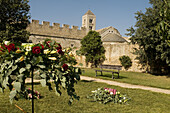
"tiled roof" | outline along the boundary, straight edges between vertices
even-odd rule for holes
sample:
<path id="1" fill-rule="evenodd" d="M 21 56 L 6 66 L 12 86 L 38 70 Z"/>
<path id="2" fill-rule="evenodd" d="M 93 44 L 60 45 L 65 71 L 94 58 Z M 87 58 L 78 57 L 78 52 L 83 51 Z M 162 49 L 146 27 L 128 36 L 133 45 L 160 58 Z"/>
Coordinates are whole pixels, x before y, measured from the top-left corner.
<path id="1" fill-rule="evenodd" d="M 108 34 L 103 37 L 102 36 L 102 41 L 105 42 L 126 42 L 126 40 L 120 36 L 116 34 L 108 33 L 110 34 Z"/>
<path id="2" fill-rule="evenodd" d="M 118 30 L 115 28 L 111 26 L 97 30 L 96 31 L 97 33 L 98 31 L 100 35 L 101 34 L 108 30 L 108 29 L 112 28 L 119 34 L 120 34 Z"/>

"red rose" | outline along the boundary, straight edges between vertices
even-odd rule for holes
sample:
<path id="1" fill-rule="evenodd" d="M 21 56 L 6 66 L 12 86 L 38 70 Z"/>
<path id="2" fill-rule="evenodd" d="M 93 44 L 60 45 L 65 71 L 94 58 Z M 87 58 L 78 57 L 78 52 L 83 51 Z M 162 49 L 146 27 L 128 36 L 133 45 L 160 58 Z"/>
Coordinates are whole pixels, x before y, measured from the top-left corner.
<path id="1" fill-rule="evenodd" d="M 4 44 L 4 45 L 7 49 L 8 46 Z"/>
<path id="2" fill-rule="evenodd" d="M 13 44 L 8 45 L 7 48 L 10 53 L 11 49 L 13 51 L 15 51 L 15 44 L 11 43 Z"/>
<path id="3" fill-rule="evenodd" d="M 63 64 L 62 67 L 64 70 L 65 71 L 67 71 L 68 67 L 68 65 L 67 64 Z"/>
<path id="4" fill-rule="evenodd" d="M 47 41 L 46 44 L 48 47 L 52 47 L 48 44 L 52 41 Z"/>
<path id="5" fill-rule="evenodd" d="M 44 50 L 44 47 L 41 43 L 41 50 Z"/>
<path id="6" fill-rule="evenodd" d="M 39 54 L 41 51 L 39 46 L 36 46 L 32 48 L 32 53 L 35 54 Z"/>
<path id="7" fill-rule="evenodd" d="M 56 51 L 58 52 L 58 53 L 62 55 L 64 55 L 64 52 L 60 49 Z"/>
<path id="8" fill-rule="evenodd" d="M 62 49 L 61 45 L 59 43 L 57 48 L 56 46 L 56 48 L 57 50 Z"/>

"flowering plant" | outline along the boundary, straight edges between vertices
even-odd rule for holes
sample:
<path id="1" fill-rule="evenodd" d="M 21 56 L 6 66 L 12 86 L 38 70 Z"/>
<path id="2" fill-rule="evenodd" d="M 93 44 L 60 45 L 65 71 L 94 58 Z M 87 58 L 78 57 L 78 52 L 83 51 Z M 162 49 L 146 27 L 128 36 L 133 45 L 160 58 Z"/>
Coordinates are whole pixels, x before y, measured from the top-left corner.
<path id="1" fill-rule="evenodd" d="M 32 98 L 37 99 L 43 98 L 42 97 L 41 95 L 38 91 L 34 90 L 33 92 L 33 96 L 32 94 L 32 90 L 30 88 L 26 88 L 28 89 L 25 89 L 25 91 L 19 93 L 16 97 L 19 98 L 23 98 L 31 100 Z"/>
<path id="2" fill-rule="evenodd" d="M 92 101 L 99 101 L 99 103 L 101 103 L 105 104 L 109 102 L 120 103 L 118 104 L 123 104 L 130 100 L 130 98 L 129 98 L 125 95 L 123 95 L 118 91 L 116 89 L 106 88 L 98 88 L 98 89 L 91 92 L 93 93 L 88 96 L 87 97 L 87 98 L 92 99 L 94 100 Z"/>
<path id="3" fill-rule="evenodd" d="M 6 44 L 2 43 L 0 49 L 0 55 L 1 53 L 0 60 L 0 88 L 3 92 L 5 88 L 9 87 L 10 91 L 11 89 L 10 96 L 11 103 L 13 99 L 17 97 L 15 96 L 20 93 L 25 91 L 26 87 L 25 86 L 25 81 L 27 77 L 30 77 L 30 73 L 32 73 L 31 75 L 33 78 L 33 73 L 35 70 L 38 71 L 39 75 L 41 79 L 40 82 L 43 87 L 48 86 L 49 90 L 52 90 L 51 81 L 52 80 L 55 85 L 55 90 L 57 95 L 61 95 L 60 87 L 62 87 L 67 90 L 67 92 L 70 97 L 69 103 L 71 103 L 72 102 L 74 98 L 79 99 L 80 98 L 76 95 L 74 87 L 74 83 L 78 80 L 80 80 L 80 76 L 81 70 L 73 66 L 77 63 L 75 59 L 75 58 L 70 55 L 70 50 L 64 50 L 60 44 L 52 40 L 48 39 L 47 39 L 42 43 L 40 43 L 28 45 L 19 43 L 10 43 Z"/>

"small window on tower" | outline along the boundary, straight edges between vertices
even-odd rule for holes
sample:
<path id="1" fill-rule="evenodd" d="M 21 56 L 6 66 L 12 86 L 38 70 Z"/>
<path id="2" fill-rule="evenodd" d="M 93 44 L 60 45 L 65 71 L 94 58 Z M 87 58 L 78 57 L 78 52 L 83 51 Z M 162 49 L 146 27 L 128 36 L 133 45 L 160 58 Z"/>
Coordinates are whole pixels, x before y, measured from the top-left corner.
<path id="1" fill-rule="evenodd" d="M 92 26 L 89 26 L 89 30 L 92 30 Z"/>
<path id="2" fill-rule="evenodd" d="M 75 46 L 73 45 L 75 44 L 71 44 L 71 47 Z"/>
<path id="3" fill-rule="evenodd" d="M 93 19 L 89 19 L 89 23 L 92 23 L 93 21 Z"/>
<path id="4" fill-rule="evenodd" d="M 84 24 L 86 21 L 86 19 L 84 19 Z"/>

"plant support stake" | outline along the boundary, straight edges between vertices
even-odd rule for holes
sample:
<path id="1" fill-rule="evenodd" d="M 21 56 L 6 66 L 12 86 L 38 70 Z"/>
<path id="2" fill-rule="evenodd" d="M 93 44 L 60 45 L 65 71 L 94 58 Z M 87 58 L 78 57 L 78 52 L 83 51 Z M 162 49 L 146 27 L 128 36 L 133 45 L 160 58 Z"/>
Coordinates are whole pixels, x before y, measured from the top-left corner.
<path id="1" fill-rule="evenodd" d="M 34 113 L 34 95 L 33 97 L 34 93 L 33 95 L 34 91 L 34 87 L 33 76 L 34 66 L 32 66 L 32 113 Z"/>

